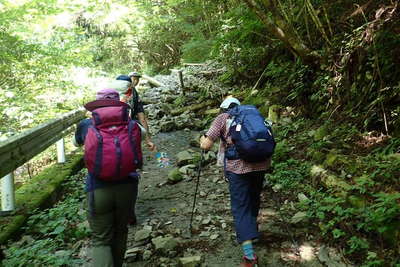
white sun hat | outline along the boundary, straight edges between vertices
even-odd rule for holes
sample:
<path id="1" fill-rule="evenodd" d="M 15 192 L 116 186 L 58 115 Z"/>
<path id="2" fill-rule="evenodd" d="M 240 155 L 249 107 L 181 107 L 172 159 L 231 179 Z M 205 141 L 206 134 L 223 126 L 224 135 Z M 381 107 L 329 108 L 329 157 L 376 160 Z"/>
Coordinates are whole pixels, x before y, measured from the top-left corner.
<path id="1" fill-rule="evenodd" d="M 237 99 L 233 97 L 228 97 L 221 103 L 220 108 L 224 109 L 228 109 L 231 104 L 233 103 L 239 105 L 240 105 L 240 101 Z"/>
<path id="2" fill-rule="evenodd" d="M 114 80 L 110 82 L 107 87 L 115 90 L 120 94 L 125 94 L 131 84 L 130 82 L 123 80 Z"/>

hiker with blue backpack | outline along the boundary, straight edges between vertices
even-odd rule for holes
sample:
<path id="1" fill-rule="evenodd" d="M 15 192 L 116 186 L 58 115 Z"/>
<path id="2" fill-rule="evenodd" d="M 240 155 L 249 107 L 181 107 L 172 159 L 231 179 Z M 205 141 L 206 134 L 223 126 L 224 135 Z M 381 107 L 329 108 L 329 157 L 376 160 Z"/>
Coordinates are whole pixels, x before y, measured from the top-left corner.
<path id="1" fill-rule="evenodd" d="M 82 120 L 78 125 L 75 134 L 75 142 L 79 145 L 84 145 L 84 159 L 88 172 L 85 189 L 87 194 L 88 211 L 87 215 L 90 227 L 92 231 L 91 237 L 93 254 L 93 266 L 98 267 L 118 267 L 122 266 L 127 244 L 128 222 L 137 195 L 139 174 L 136 170 L 142 167 L 141 130 L 138 123 L 129 117 L 129 105 L 119 100 L 119 93 L 113 89 L 104 89 L 97 92 L 95 101 L 90 102 L 85 105 L 85 109 L 92 112 L 92 118 Z"/>
<path id="2" fill-rule="evenodd" d="M 229 183 L 229 187 L 231 203 L 231 208 L 234 219 L 237 240 L 241 245 L 244 253 L 243 260 L 240 266 L 246 267 L 257 266 L 258 260 L 253 247 L 253 240 L 259 238 L 257 219 L 260 207 L 260 197 L 263 186 L 264 176 L 266 172 L 270 167 L 271 161 L 271 157 L 275 147 L 275 143 L 270 126 L 256 108 L 250 105 L 240 105 L 239 100 L 233 97 L 228 97 L 221 103 L 220 107 L 222 112 L 215 118 L 206 134 L 200 138 L 200 147 L 204 150 L 210 150 L 215 142 L 219 139 L 221 140 L 219 156 L 220 162 L 224 167 L 224 173 Z"/>

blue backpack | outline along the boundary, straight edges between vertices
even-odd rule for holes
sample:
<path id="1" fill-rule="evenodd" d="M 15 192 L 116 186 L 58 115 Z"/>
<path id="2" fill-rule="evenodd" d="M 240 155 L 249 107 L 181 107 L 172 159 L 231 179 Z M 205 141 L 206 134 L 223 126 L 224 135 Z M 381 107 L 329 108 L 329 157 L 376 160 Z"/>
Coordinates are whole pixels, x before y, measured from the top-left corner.
<path id="1" fill-rule="evenodd" d="M 255 106 L 249 105 L 239 105 L 232 108 L 227 111 L 232 121 L 229 126 L 228 130 L 233 142 L 233 145 L 227 147 L 225 154 L 227 159 L 232 160 L 237 159 L 241 159 L 248 162 L 257 162 L 265 160 L 272 156 L 276 143 L 273 136 L 271 127 Z"/>

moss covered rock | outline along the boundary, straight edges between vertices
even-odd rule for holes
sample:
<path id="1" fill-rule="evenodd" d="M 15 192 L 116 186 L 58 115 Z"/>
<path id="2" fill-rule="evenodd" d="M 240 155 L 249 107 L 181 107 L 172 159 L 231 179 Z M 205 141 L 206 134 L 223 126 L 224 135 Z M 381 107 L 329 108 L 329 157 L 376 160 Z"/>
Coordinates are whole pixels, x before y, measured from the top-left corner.
<path id="1" fill-rule="evenodd" d="M 174 183 L 172 184 L 179 182 L 183 180 L 183 175 L 179 170 L 179 168 L 175 168 L 169 172 L 168 175 L 168 182 L 170 183 Z"/>
<path id="2" fill-rule="evenodd" d="M 192 152 L 187 150 L 183 151 L 182 151 L 177 154 L 177 165 L 179 166 L 183 166 L 192 163 L 193 159 L 194 161 L 194 156 Z"/>
<path id="3" fill-rule="evenodd" d="M 310 174 L 315 184 L 318 180 L 324 187 L 334 190 L 342 195 L 346 195 L 347 191 L 351 189 L 351 185 L 350 185 L 340 178 L 332 174 L 331 174 L 325 169 L 321 166 L 314 165 L 311 169 Z"/>

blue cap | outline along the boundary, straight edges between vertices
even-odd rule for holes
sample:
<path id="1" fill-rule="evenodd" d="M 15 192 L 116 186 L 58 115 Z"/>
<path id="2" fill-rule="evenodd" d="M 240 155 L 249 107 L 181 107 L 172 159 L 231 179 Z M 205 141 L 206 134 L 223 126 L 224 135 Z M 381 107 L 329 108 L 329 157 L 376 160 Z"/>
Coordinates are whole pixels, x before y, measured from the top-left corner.
<path id="1" fill-rule="evenodd" d="M 131 78 L 129 76 L 125 75 L 120 75 L 115 79 L 118 80 L 124 80 L 130 82 L 132 82 Z"/>

